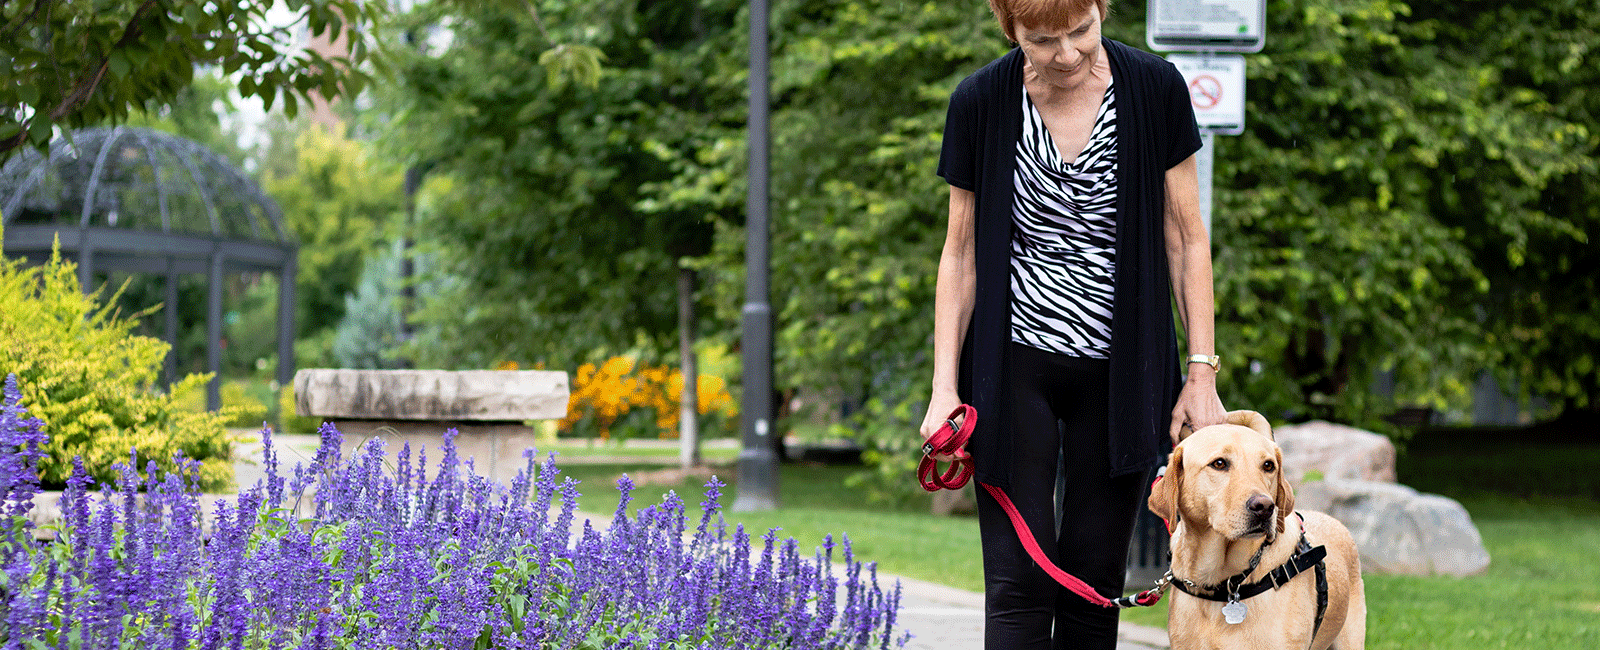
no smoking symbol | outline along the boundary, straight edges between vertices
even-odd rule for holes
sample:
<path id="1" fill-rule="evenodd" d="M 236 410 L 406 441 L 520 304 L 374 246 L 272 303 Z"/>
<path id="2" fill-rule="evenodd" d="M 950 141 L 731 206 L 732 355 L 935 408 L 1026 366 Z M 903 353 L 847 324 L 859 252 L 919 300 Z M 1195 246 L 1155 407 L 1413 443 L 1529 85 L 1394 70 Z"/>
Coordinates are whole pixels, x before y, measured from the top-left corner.
<path id="1" fill-rule="evenodd" d="M 1192 104 L 1198 109 L 1210 109 L 1217 106 L 1222 96 L 1222 86 L 1219 80 L 1210 75 L 1201 75 L 1194 78 L 1189 85 Z"/>

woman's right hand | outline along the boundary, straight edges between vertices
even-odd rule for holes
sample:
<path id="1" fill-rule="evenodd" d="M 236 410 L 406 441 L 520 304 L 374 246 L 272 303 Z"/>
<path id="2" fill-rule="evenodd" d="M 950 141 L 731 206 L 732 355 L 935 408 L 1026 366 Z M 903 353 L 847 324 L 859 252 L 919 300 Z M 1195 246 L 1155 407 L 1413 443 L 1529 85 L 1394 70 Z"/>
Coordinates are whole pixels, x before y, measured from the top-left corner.
<path id="1" fill-rule="evenodd" d="M 935 391 L 931 397 L 925 417 L 920 429 L 921 435 L 925 441 L 938 433 L 940 429 L 946 426 L 946 419 L 963 403 L 955 391 Z M 964 459 L 970 457 L 964 448 L 953 454 L 933 454 L 933 459 L 943 462 L 951 462 L 958 459 Z"/>

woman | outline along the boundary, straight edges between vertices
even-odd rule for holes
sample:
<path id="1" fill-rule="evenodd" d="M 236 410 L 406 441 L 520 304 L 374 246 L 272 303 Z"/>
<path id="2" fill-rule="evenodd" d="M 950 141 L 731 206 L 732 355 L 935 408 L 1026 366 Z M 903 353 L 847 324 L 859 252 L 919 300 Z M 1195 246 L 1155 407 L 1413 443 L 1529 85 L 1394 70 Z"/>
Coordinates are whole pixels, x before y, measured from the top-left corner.
<path id="1" fill-rule="evenodd" d="M 1209 240 L 1199 216 L 1195 153 L 1201 145 L 1185 83 L 1172 64 L 1101 36 L 1107 0 L 989 0 L 1002 31 L 1017 47 L 964 80 L 951 97 L 938 173 L 951 185 L 948 231 L 938 270 L 932 395 L 921 433 L 930 437 L 959 403 L 971 403 L 980 417 L 967 451 L 977 464 L 977 481 L 1005 489 L 1052 560 L 1108 597 L 1122 595 L 1126 555 L 1144 479 L 1187 423 L 1195 428 L 1224 421 L 1216 390 Z M 1092 605 L 1059 586 L 1027 556 L 1005 514 L 984 490 L 977 490 L 986 584 L 986 648 L 1115 648 L 1117 611 Z M 1182 381 L 1169 297 L 1174 296 L 1188 341 L 1187 379 Z M 1064 493 L 1056 495 L 1058 459 L 1064 459 Z"/>

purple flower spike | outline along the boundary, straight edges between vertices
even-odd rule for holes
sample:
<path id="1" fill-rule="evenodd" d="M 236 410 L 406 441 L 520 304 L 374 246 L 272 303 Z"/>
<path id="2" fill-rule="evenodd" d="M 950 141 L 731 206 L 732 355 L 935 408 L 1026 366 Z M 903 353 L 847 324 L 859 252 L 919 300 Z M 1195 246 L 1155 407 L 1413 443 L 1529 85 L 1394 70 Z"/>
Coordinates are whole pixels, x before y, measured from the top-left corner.
<path id="1" fill-rule="evenodd" d="M 37 464 L 44 454 L 42 447 L 48 444 L 49 438 L 42 430 L 43 423 L 39 418 L 26 417 L 27 409 L 21 406 L 21 394 L 15 374 L 8 374 L 4 382 L 3 401 L 0 405 L 0 498 L 8 504 L 3 515 L 17 517 L 25 516 L 32 506 L 32 498 L 38 491 Z M 31 527 L 31 522 L 24 525 Z"/>
<path id="2" fill-rule="evenodd" d="M 891 648 L 909 638 L 895 627 L 901 592 L 879 588 L 875 565 L 859 562 L 844 537 L 843 576 L 835 576 L 833 536 L 812 556 L 802 557 L 798 542 L 767 529 L 758 552 L 742 524 L 729 534 L 721 512 L 722 481 L 708 480 L 697 528 L 688 532 L 685 502 L 674 493 L 634 511 L 632 479 L 618 480 L 619 503 L 608 526 L 587 520 L 576 532 L 578 484 L 529 450 L 524 469 L 508 488 L 476 474 L 447 431 L 432 478 L 425 448 L 403 448 L 393 469 L 378 443 L 344 459 L 339 430 L 327 423 L 319 429 L 322 445 L 313 461 L 282 474 L 271 429 L 261 429 L 268 479 L 202 514 L 198 462 L 177 453 L 170 473 L 131 450 L 128 463 L 117 466 L 115 485 L 98 492 L 79 458 L 63 495 L 56 545 L 33 544 L 30 536 L 0 536 L 0 613 L 7 631 L 0 649 L 64 646 L 291 650 L 445 647 L 725 650 L 757 647 L 802 650 Z M 46 439 L 38 421 L 25 417 L 15 379 L 7 378 L 0 418 L 0 492 L 12 499 L 37 492 L 36 464 Z M 5 515 L 25 515 L 25 506 L 11 506 Z"/>

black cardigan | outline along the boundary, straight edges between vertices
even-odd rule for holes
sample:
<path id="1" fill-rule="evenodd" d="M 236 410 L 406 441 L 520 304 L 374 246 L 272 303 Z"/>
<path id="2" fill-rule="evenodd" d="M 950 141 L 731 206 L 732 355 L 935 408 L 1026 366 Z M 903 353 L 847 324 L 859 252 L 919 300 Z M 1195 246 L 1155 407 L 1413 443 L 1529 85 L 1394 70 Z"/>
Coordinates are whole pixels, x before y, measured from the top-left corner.
<path id="1" fill-rule="evenodd" d="M 1113 476 L 1150 470 L 1171 445 L 1167 433 L 1180 382 L 1164 234 L 1165 172 L 1199 150 L 1201 142 L 1184 79 L 1172 64 L 1156 56 L 1104 38 L 1117 91 L 1118 137 L 1116 260 L 1110 357 L 1110 469 Z M 961 356 L 959 393 L 980 415 L 969 449 L 977 464 L 979 482 L 1009 488 L 1008 463 L 999 462 L 1010 454 L 1009 417 L 999 405 L 1008 383 L 1010 327 L 1009 259 L 1016 143 L 1021 134 L 1023 54 L 1016 48 L 965 79 L 951 96 L 938 172 L 950 185 L 975 192 L 976 303 Z"/>

